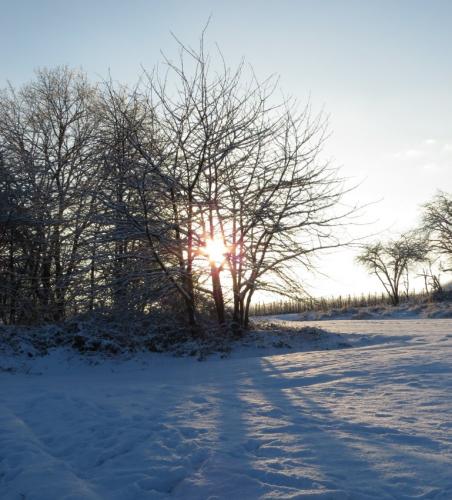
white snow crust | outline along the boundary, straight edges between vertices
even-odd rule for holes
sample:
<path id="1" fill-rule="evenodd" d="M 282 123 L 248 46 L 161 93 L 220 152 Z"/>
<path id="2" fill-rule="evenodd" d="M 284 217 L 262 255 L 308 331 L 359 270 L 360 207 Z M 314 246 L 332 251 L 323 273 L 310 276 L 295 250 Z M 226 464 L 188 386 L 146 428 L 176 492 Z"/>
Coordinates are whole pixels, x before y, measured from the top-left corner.
<path id="1" fill-rule="evenodd" d="M 156 354 L 142 354 L 128 360 L 85 358 L 57 348 L 44 357 L 24 358 L 0 357 L 0 498 L 6 500 L 45 500 L 234 499 L 281 498 L 340 499 L 452 499 L 452 319 L 419 320 L 331 321 L 308 324 L 336 332 L 330 345 L 323 339 L 306 340 L 296 353 L 256 345 L 243 345 L 227 359 L 217 357 L 200 362 L 193 358 L 177 358 Z"/>

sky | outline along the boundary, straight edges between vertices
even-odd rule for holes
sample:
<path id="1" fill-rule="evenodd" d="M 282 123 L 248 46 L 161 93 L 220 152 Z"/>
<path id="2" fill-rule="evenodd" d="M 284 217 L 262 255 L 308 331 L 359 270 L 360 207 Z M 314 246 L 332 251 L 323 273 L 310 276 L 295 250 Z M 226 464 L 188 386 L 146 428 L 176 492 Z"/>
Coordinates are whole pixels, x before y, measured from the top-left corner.
<path id="1" fill-rule="evenodd" d="M 161 50 L 170 57 L 178 55 L 172 32 L 187 45 L 195 45 L 206 22 L 211 17 L 207 34 L 208 44 L 217 43 L 231 67 L 245 57 L 260 78 L 279 74 L 284 94 L 295 96 L 301 104 L 309 99 L 314 111 L 324 110 L 329 116 L 331 136 L 324 152 L 355 188 L 346 203 L 368 206 L 361 211 L 359 225 L 349 228 L 350 236 L 374 235 L 373 240 L 392 238 L 417 225 L 421 206 L 439 190 L 452 191 L 452 3 L 448 0 L 360 0 L 273 0 L 184 1 L 180 0 L 109 0 L 52 0 L 0 0 L 0 87 L 8 81 L 17 86 L 33 78 L 33 69 L 64 64 L 84 69 L 93 80 L 106 78 L 110 71 L 114 79 L 134 84 L 144 67 L 150 69 L 162 60 Z M 357 250 L 346 248 L 323 256 L 317 261 L 322 274 L 302 276 L 314 296 L 381 291 L 378 281 L 353 261 Z"/>

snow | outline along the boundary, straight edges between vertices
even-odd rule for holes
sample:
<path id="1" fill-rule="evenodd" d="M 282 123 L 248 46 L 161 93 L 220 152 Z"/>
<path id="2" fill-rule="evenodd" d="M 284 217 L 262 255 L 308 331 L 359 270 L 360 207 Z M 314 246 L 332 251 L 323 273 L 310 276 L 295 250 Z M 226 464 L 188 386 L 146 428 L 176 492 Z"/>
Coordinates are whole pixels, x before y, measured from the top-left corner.
<path id="1" fill-rule="evenodd" d="M 261 348 L 255 343 L 239 346 L 229 358 L 214 357 L 200 363 L 193 358 L 177 358 L 151 353 L 109 360 L 76 355 L 73 351 L 54 349 L 45 357 L 23 358 L 0 357 L 0 447 L 0 498 L 7 500 L 146 499 L 243 499 L 266 498 L 366 499 L 452 499 L 452 321 L 447 319 L 407 320 L 317 322 L 308 324 L 335 332 L 329 345 L 323 333 L 305 340 L 305 351 L 289 353 L 267 343 Z M 299 323 L 271 319 L 275 325 L 299 327 Z"/>

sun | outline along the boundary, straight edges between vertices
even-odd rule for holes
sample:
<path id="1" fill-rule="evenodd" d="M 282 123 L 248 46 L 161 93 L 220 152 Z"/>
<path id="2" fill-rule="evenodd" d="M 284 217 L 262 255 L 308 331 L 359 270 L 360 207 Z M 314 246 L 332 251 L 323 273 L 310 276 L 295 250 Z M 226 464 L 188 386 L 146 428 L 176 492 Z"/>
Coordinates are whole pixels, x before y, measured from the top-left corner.
<path id="1" fill-rule="evenodd" d="M 223 262 L 228 251 L 222 240 L 218 238 L 213 238 L 215 239 L 210 239 L 206 240 L 206 241 L 203 253 L 208 257 L 210 262 L 214 263 L 218 266 Z"/>

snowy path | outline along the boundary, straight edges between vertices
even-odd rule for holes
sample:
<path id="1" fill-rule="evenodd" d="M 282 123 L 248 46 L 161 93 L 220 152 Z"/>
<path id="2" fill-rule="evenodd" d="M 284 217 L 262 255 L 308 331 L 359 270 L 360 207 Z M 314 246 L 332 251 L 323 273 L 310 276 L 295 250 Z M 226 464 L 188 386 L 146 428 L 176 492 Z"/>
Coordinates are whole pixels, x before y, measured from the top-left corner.
<path id="1" fill-rule="evenodd" d="M 365 335 L 374 342 L 367 347 L 199 362 L 155 356 L 141 363 L 127 362 L 88 366 L 76 359 L 57 364 L 55 358 L 31 361 L 32 374 L 0 373 L 0 498 L 5 500 L 146 499 L 248 499 L 261 498 L 398 499 L 411 498 L 452 499 L 452 320 L 445 320 L 318 322 L 314 324 L 333 331 Z"/>

